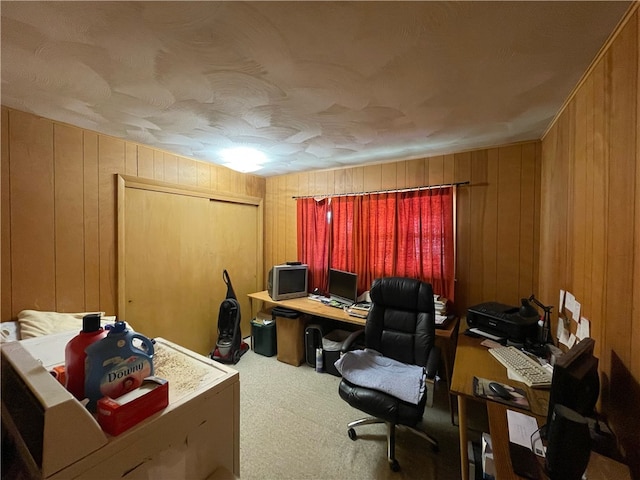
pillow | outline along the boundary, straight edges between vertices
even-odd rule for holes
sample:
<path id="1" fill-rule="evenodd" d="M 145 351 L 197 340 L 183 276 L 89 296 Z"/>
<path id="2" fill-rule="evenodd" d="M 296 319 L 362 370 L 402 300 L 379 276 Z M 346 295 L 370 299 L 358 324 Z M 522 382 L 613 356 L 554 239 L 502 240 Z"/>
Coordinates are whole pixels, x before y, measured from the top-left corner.
<path id="1" fill-rule="evenodd" d="M 31 310 L 23 310 L 18 315 L 18 320 L 20 327 L 20 339 L 26 339 L 56 333 L 73 330 L 77 330 L 79 332 L 82 328 L 82 318 L 86 315 L 92 313 L 97 313 L 101 315 L 101 324 L 114 323 L 116 316 L 103 316 L 104 312 L 63 313 Z"/>

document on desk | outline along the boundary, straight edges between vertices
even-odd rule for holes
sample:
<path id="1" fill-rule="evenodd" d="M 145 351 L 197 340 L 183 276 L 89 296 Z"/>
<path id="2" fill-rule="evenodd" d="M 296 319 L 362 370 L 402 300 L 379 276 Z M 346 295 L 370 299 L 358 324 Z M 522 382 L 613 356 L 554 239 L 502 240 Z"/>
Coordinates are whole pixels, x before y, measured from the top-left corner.
<path id="1" fill-rule="evenodd" d="M 446 321 L 448 318 L 448 316 L 444 315 L 436 314 L 435 319 L 435 324 L 438 325 L 443 325 Z"/>
<path id="2" fill-rule="evenodd" d="M 507 410 L 507 417 L 509 437 L 509 442 L 525 447 L 530 450 L 532 446 L 532 436 L 538 429 L 537 421 L 534 417 L 512 410 Z"/>
<path id="3" fill-rule="evenodd" d="M 507 409 L 507 417 L 509 436 L 509 452 L 514 473 L 522 477 L 539 480 L 539 467 L 532 449 L 532 436 L 534 440 L 539 437 L 537 422 L 535 418 L 525 414 Z M 538 447 L 535 454 L 542 455 L 542 452 L 538 452 Z"/>

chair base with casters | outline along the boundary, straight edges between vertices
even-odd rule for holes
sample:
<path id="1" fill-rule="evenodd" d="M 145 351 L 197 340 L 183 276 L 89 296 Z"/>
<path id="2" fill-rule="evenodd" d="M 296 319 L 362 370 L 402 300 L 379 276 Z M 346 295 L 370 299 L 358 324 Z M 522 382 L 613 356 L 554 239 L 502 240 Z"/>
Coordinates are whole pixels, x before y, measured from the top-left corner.
<path id="1" fill-rule="evenodd" d="M 430 374 L 427 378 L 427 392 L 417 406 L 403 401 L 381 392 L 375 392 L 376 402 L 368 401 L 371 397 L 369 389 L 357 386 L 343 379 L 339 386 L 339 394 L 341 398 L 354 407 L 372 416 L 367 417 L 351 422 L 347 425 L 349 438 L 354 441 L 358 439 L 355 428 L 359 426 L 384 423 L 387 427 L 387 458 L 391 471 L 398 472 L 401 467 L 395 457 L 395 441 L 396 427 L 401 430 L 408 430 L 426 440 L 430 443 L 433 452 L 438 452 L 439 448 L 437 440 L 425 432 L 415 427 L 420 421 L 422 417 L 417 415 L 424 410 L 425 405 L 432 406 L 434 385 L 434 378 L 429 378 Z M 439 354 L 437 350 L 433 352 L 433 358 L 437 358 Z"/>
<path id="2" fill-rule="evenodd" d="M 439 451 L 438 442 L 424 431 L 402 425 L 396 425 L 394 424 L 375 417 L 367 417 L 355 421 L 348 424 L 348 435 L 350 439 L 354 441 L 357 440 L 357 434 L 354 427 L 365 425 L 385 423 L 387 427 L 387 460 L 392 471 L 396 472 L 400 470 L 399 464 L 395 457 L 395 437 L 396 427 L 397 427 L 403 430 L 409 430 L 431 443 L 432 451 L 437 452 Z"/>

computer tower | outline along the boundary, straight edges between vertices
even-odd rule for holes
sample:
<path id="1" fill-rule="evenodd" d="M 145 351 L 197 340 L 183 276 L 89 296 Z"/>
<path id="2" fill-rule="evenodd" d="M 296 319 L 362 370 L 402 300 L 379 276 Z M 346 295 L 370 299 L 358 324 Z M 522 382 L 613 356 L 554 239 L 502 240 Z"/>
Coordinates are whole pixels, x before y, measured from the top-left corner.
<path id="1" fill-rule="evenodd" d="M 315 368 L 316 364 L 316 348 L 322 348 L 322 340 L 323 336 L 322 329 L 320 325 L 313 324 L 306 327 L 305 332 L 305 351 L 306 363 L 310 366 Z"/>

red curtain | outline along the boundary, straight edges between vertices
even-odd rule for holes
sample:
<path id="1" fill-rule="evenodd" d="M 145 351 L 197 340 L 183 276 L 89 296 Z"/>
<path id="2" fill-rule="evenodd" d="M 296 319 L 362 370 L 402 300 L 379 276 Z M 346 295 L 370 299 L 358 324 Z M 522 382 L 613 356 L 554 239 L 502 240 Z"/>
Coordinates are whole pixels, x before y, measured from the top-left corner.
<path id="1" fill-rule="evenodd" d="M 356 264 L 358 265 L 359 283 L 364 290 L 368 290 L 373 280 L 380 277 L 391 276 L 395 274 L 395 246 L 397 233 L 396 212 L 396 194 L 390 193 L 383 193 L 379 194 L 369 194 L 358 197 L 360 201 L 361 225 L 358 229 L 359 237 L 357 243 L 360 247 L 358 251 Z"/>
<path id="2" fill-rule="evenodd" d="M 340 196 L 331 198 L 331 225 L 330 229 L 331 241 L 329 247 L 331 251 L 330 256 L 331 261 L 330 264 L 331 268 L 352 272 L 356 271 L 355 255 L 357 251 L 353 244 L 354 238 L 354 229 L 355 225 L 354 210 L 358 197 L 352 196 Z"/>
<path id="3" fill-rule="evenodd" d="M 452 301 L 454 296 L 454 254 L 453 187 L 393 193 L 370 194 L 354 196 L 341 196 L 318 202 L 312 199 L 298 199 L 298 253 L 301 260 L 309 264 L 312 273 L 309 288 L 326 289 L 328 267 L 358 273 L 358 294 L 368 289 L 375 278 L 394 275 L 416 278 L 431 283 L 435 292 Z"/>
<path id="4" fill-rule="evenodd" d="M 454 301 L 454 239 L 453 210 L 453 188 L 442 188 L 398 193 L 397 217 L 398 229 L 398 238 L 396 246 L 396 275 L 417 278 L 431 283 L 434 292 Z"/>
<path id="5" fill-rule="evenodd" d="M 330 199 L 322 199 L 317 201 L 313 198 L 303 198 L 297 200 L 297 251 L 299 261 L 307 264 L 309 268 L 308 287 L 310 292 L 317 288 L 325 292 L 328 282 L 329 254 L 329 209 Z"/>

